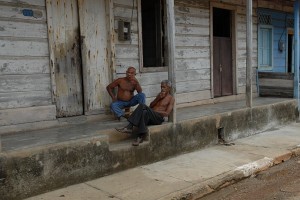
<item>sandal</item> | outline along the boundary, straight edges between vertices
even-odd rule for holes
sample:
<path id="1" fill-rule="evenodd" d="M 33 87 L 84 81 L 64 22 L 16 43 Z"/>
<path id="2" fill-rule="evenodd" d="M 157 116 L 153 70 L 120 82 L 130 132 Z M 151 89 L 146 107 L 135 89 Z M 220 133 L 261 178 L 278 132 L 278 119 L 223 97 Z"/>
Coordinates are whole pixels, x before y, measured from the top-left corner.
<path id="1" fill-rule="evenodd" d="M 125 128 L 115 128 L 118 132 L 125 133 L 132 133 L 133 131 L 134 130 L 127 127 L 123 127 Z"/>
<path id="2" fill-rule="evenodd" d="M 141 137 L 137 137 L 136 140 L 131 144 L 134 146 L 139 146 L 140 143 L 143 143 L 143 138 Z"/>

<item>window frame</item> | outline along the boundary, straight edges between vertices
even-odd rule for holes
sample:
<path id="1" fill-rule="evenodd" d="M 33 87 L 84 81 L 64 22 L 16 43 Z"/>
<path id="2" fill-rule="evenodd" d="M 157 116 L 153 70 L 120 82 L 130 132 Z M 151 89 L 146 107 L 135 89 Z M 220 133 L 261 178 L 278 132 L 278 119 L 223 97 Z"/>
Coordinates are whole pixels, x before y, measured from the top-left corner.
<path id="1" fill-rule="evenodd" d="M 143 60 L 143 41 L 142 36 L 143 38 L 142 29 L 142 12 L 141 1 L 143 0 L 138 0 L 138 33 L 139 41 L 138 39 L 139 45 L 139 55 L 140 71 L 143 72 L 167 72 L 168 70 L 168 62 L 167 37 L 166 33 L 167 27 L 167 23 L 166 16 L 163 16 L 163 26 L 165 30 L 165 34 L 164 38 L 165 42 L 165 48 L 161 50 L 164 50 L 164 62 L 167 64 L 164 66 L 158 66 L 148 67 L 144 67 Z M 166 15 L 166 0 L 163 0 L 164 6 L 164 15 Z"/>
<path id="2" fill-rule="evenodd" d="M 273 70 L 273 43 L 274 33 L 274 29 L 272 25 L 259 25 L 258 28 L 258 45 L 257 43 L 258 49 L 258 69 L 261 70 L 269 70 L 267 71 Z M 269 29 L 271 32 L 269 40 L 270 42 L 270 53 L 269 57 L 270 61 L 270 65 L 262 65 L 261 63 L 263 56 L 262 57 L 262 52 L 260 44 L 260 42 L 262 39 L 262 29 Z"/>

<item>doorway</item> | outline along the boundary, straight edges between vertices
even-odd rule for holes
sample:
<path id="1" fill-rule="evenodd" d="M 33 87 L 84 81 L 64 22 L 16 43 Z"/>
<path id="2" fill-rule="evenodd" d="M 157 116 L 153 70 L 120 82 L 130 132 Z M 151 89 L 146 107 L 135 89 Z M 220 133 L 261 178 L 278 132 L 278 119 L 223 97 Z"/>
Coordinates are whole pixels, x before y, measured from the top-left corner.
<path id="1" fill-rule="evenodd" d="M 110 51 L 108 48 L 108 30 L 107 26 L 108 16 L 106 8 L 110 2 L 103 0 L 93 1 L 72 0 L 68 1 L 59 1 L 54 4 L 47 0 L 47 10 L 48 16 L 47 20 L 49 29 L 49 40 L 50 48 L 52 85 L 53 101 L 56 105 L 56 109 L 57 117 L 67 117 L 84 115 L 104 114 L 108 107 L 110 98 L 105 89 L 111 78 L 111 71 L 109 66 L 110 62 Z"/>
<path id="2" fill-rule="evenodd" d="M 223 9 L 214 7 L 213 10 L 213 91 L 214 97 L 219 97 L 231 95 L 233 94 L 233 66 L 232 62 L 233 58 L 232 53 L 232 21 L 233 19 L 231 10 Z"/>
<path id="3" fill-rule="evenodd" d="M 294 44 L 293 46 L 294 35 L 292 30 L 288 30 L 288 36 L 287 40 L 288 38 L 287 45 L 287 67 L 286 72 L 289 73 L 293 73 L 294 65 Z"/>

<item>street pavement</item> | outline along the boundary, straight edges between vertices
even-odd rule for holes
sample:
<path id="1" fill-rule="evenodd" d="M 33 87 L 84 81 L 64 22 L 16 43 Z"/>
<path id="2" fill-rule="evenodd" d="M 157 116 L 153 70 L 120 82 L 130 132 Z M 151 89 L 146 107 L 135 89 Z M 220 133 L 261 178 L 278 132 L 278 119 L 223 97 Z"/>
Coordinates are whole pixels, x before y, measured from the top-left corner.
<path id="1" fill-rule="evenodd" d="M 212 146 L 198 151 L 187 153 L 158 162 L 151 164 L 137 167 L 90 181 L 60 189 L 29 198 L 26 200 L 93 200 L 155 200 L 196 199 L 228 185 L 266 169 L 289 159 L 293 156 L 300 154 L 300 123 L 293 123 L 288 125 L 261 133 L 245 138 Z"/>

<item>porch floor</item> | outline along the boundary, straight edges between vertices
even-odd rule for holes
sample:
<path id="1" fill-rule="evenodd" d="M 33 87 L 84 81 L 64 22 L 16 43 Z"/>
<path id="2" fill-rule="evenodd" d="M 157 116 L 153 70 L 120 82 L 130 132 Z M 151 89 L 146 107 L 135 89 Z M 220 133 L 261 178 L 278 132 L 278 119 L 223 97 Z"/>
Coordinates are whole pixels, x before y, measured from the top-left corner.
<path id="1" fill-rule="evenodd" d="M 89 121 L 82 123 L 79 118 L 71 118 L 72 124 L 56 127 L 38 130 L 14 133 L 4 134 L 0 135 L 0 142 L 2 143 L 0 146 L 2 152 L 13 151 L 32 148 L 52 144 L 71 141 L 73 140 L 86 138 L 101 134 L 106 135 L 109 137 L 117 137 L 109 142 L 113 143 L 122 143 L 122 141 L 128 139 L 128 136 L 122 136 L 113 128 L 121 127 L 128 123 L 125 121 L 120 122 L 115 120 L 103 121 Z M 245 100 L 240 100 L 238 101 L 233 101 L 189 107 L 181 108 L 177 108 L 177 121 L 181 121 L 198 118 L 202 117 L 241 109 L 246 108 L 246 104 Z M 287 98 L 276 98 L 258 97 L 253 99 L 253 107 L 271 104 L 291 100 Z"/>

